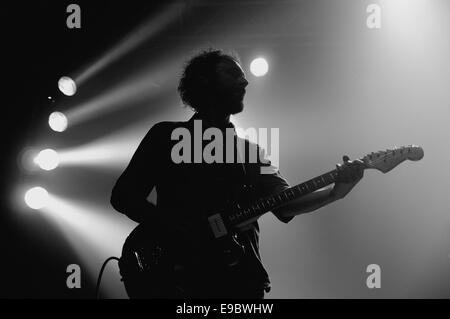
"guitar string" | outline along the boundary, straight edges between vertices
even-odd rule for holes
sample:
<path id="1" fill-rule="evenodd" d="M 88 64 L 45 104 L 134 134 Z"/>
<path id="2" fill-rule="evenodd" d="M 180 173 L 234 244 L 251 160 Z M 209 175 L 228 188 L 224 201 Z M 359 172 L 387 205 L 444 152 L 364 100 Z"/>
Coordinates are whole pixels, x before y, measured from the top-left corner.
<path id="1" fill-rule="evenodd" d="M 278 194 L 273 195 L 266 198 L 259 199 L 257 200 L 255 205 L 249 206 L 252 207 L 256 205 L 256 207 L 260 203 L 269 203 L 269 207 L 270 205 L 269 199 L 274 197 L 275 196 L 279 196 L 283 193 L 285 193 L 289 190 L 291 190 L 294 188 L 298 188 L 298 186 L 304 184 L 308 182 L 306 182 L 292 187 L 288 189 L 283 191 Z M 373 164 L 380 161 L 384 160 L 390 153 L 394 153 L 394 151 L 392 150 L 388 150 L 380 157 L 382 158 L 378 158 L 375 160 L 369 160 L 370 163 Z M 370 156 L 368 155 L 364 156 L 366 157 Z"/>

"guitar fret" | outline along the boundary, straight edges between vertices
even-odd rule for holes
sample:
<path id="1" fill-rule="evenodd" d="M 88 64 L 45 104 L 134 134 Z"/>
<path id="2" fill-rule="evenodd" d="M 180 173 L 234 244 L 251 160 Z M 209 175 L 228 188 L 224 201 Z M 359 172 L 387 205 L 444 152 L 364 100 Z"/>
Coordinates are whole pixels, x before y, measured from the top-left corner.
<path id="1" fill-rule="evenodd" d="M 292 187 L 288 188 L 283 191 L 265 198 L 261 198 L 254 202 L 243 206 L 236 204 L 233 208 L 234 213 L 227 216 L 227 220 L 233 224 L 237 224 L 253 216 L 259 215 L 272 209 L 280 205 L 281 204 L 312 192 L 336 181 L 338 174 L 337 170 L 332 171 L 314 178 L 310 180 Z"/>

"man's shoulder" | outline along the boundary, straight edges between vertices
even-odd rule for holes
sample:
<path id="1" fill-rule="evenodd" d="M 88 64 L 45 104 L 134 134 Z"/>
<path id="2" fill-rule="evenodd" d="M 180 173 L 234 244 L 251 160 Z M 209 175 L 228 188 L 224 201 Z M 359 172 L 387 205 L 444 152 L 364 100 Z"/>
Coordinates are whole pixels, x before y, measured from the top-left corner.
<path id="1" fill-rule="evenodd" d="M 260 154 L 265 153 L 265 148 L 261 146 L 256 142 L 253 141 L 246 137 L 242 137 L 238 135 L 237 134 L 237 138 L 241 145 L 245 145 L 247 151 L 255 151 L 258 155 L 262 155 Z"/>
<path id="2" fill-rule="evenodd" d="M 162 121 L 154 124 L 151 129 L 154 130 L 161 130 L 169 128 L 177 127 L 182 126 L 186 126 L 186 122 L 178 121 Z"/>
<path id="3" fill-rule="evenodd" d="M 170 133 L 175 129 L 181 127 L 187 127 L 187 122 L 177 121 L 162 121 L 154 124 L 150 129 L 149 133 L 152 135 L 167 135 L 165 134 Z"/>

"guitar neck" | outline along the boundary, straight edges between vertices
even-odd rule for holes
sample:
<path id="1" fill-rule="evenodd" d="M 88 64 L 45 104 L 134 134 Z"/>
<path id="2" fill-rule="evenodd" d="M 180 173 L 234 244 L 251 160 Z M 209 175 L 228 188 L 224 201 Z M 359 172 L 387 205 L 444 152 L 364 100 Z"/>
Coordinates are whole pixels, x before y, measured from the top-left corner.
<path id="1" fill-rule="evenodd" d="M 260 216 L 269 211 L 281 206 L 286 203 L 306 195 L 337 181 L 338 171 L 334 170 L 287 189 L 277 194 L 262 198 L 248 205 L 242 206 L 237 204 L 230 208 L 229 214 L 216 214 L 208 218 L 212 231 L 217 238 L 227 233 L 226 226 L 237 226 L 256 219 Z M 423 149 L 419 146 L 414 145 L 411 145 L 384 151 L 373 152 L 360 159 L 364 164 L 364 169 L 375 169 L 383 173 L 387 173 L 401 163 L 407 160 L 418 161 L 422 159 L 424 155 Z"/>
<path id="2" fill-rule="evenodd" d="M 227 216 L 223 216 L 228 224 L 232 226 L 238 225 L 250 220 L 257 218 L 267 212 L 295 199 L 299 198 L 331 184 L 336 182 L 338 174 L 336 169 L 307 181 L 287 189 L 279 193 L 263 198 L 244 206 L 237 204 L 231 209 L 231 213 Z"/>

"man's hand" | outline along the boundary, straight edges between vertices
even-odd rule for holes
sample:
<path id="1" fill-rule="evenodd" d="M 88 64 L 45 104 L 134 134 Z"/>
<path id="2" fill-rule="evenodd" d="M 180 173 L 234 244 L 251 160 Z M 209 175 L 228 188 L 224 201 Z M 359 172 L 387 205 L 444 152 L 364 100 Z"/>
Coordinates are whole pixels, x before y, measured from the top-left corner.
<path id="1" fill-rule="evenodd" d="M 341 199 L 345 197 L 362 178 L 364 173 L 364 163 L 360 160 L 350 161 L 348 156 L 343 156 L 343 164 L 337 164 L 338 175 L 337 180 L 333 189 L 331 192 L 335 200 Z"/>

